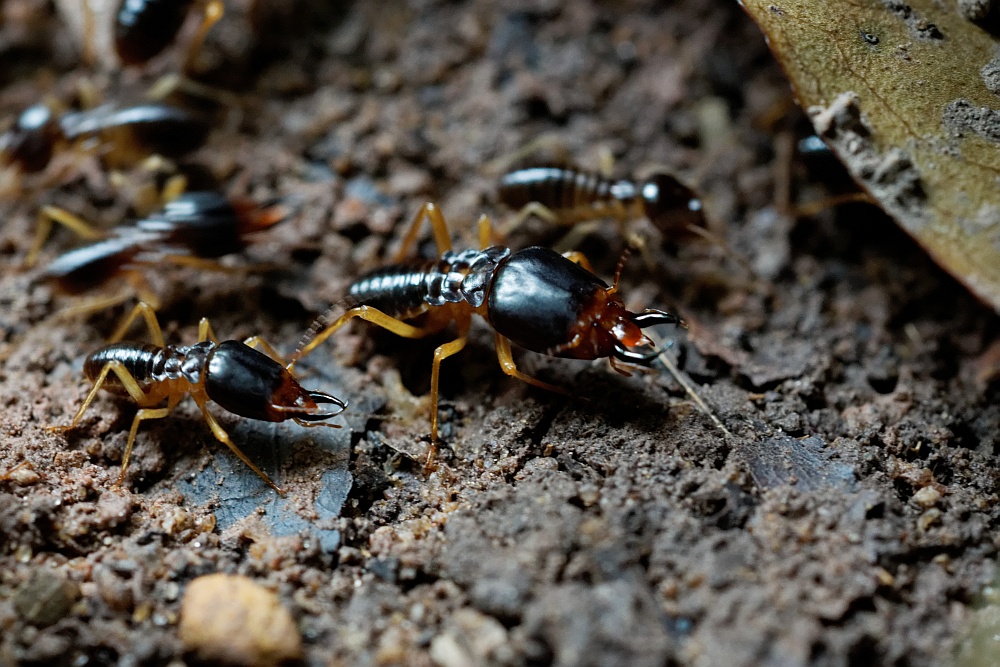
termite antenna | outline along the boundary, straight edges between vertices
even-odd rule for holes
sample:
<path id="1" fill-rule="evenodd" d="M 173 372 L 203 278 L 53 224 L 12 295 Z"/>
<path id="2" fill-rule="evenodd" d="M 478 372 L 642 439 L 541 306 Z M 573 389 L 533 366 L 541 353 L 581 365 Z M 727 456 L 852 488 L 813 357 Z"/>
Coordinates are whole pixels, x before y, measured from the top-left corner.
<path id="1" fill-rule="evenodd" d="M 303 355 L 306 348 L 321 332 L 331 325 L 334 320 L 334 314 L 341 310 L 341 306 L 338 304 L 331 306 L 323 313 L 315 318 L 307 330 L 300 339 L 292 355 L 288 368 L 292 368 Z"/>
<path id="2" fill-rule="evenodd" d="M 628 243 L 624 248 L 619 258 L 614 277 L 613 285 L 610 291 L 612 292 L 617 291 L 622 272 L 627 262 L 633 251 L 632 243 Z"/>

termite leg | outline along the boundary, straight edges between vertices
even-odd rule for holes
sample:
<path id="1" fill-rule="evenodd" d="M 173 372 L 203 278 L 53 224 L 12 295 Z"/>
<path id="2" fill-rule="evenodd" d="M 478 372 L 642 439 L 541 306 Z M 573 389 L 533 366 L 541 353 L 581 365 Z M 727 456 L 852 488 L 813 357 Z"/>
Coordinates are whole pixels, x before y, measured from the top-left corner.
<path id="1" fill-rule="evenodd" d="M 85 240 L 95 240 L 103 238 L 104 234 L 82 219 L 63 209 L 53 206 L 45 206 L 40 211 L 37 219 L 36 234 L 31 248 L 25 260 L 25 266 L 30 267 L 36 263 L 38 255 L 51 232 L 53 223 L 57 222 L 69 229 Z"/>
<path id="2" fill-rule="evenodd" d="M 107 297 L 92 298 L 60 311 L 53 316 L 57 320 L 88 316 L 93 313 L 105 311 L 119 305 L 132 298 L 138 296 L 139 300 L 146 303 L 154 311 L 159 308 L 159 299 L 149 288 L 141 274 L 137 272 L 128 272 L 125 277 L 131 283 L 132 288 Z M 127 325 L 119 327 L 124 335 Z"/>
<path id="3" fill-rule="evenodd" d="M 194 394 L 193 398 L 200 409 L 215 438 L 224 444 L 244 463 L 272 488 L 280 494 L 284 495 L 284 491 L 273 482 L 269 476 L 265 473 L 246 456 L 233 442 L 227 433 L 218 423 L 208 409 L 204 398 Z"/>
<path id="4" fill-rule="evenodd" d="M 516 215 L 509 221 L 503 225 L 500 231 L 501 238 L 506 238 L 523 224 L 530 217 L 535 216 L 551 224 L 556 225 L 561 224 L 559 216 L 550 208 L 538 202 L 530 202 L 520 209 Z"/>
<path id="5" fill-rule="evenodd" d="M 260 336 L 252 336 L 243 341 L 245 345 L 252 348 L 256 348 L 259 346 L 273 360 L 283 365 L 285 364 L 284 358 L 273 346 Z"/>
<path id="6" fill-rule="evenodd" d="M 561 254 L 566 258 L 590 272 L 594 273 L 593 268 L 589 260 L 584 253 L 577 251 L 568 251 Z"/>
<path id="7" fill-rule="evenodd" d="M 492 223 L 490 219 L 486 214 L 482 214 L 479 219 L 477 224 L 480 249 L 483 250 L 493 245 L 493 234 Z"/>
<path id="8" fill-rule="evenodd" d="M 292 358 L 287 367 L 291 371 L 296 362 L 321 344 L 346 323 L 354 318 L 359 318 L 377 325 L 399 336 L 407 338 L 421 338 L 436 332 L 438 328 L 426 328 L 416 327 L 401 320 L 392 317 L 375 308 L 368 306 L 361 306 L 351 309 L 342 315 L 332 324 L 325 328 L 312 340 L 294 353 Z"/>
<path id="9" fill-rule="evenodd" d="M 224 8 L 223 3 L 219 0 L 211 0 L 205 4 L 203 16 L 197 33 L 190 43 L 187 55 L 183 65 L 183 71 L 187 72 L 191 69 L 203 45 L 208 32 L 224 15 Z"/>
<path id="10" fill-rule="evenodd" d="M 161 328 L 156 317 L 154 308 L 148 303 L 144 301 L 140 301 L 132 310 L 128 316 L 124 318 L 108 341 L 111 343 L 117 342 L 122 339 L 129 328 L 136 319 L 140 317 L 145 321 L 150 332 L 151 342 L 160 347 L 164 347 L 165 343 Z"/>
<path id="11" fill-rule="evenodd" d="M 546 383 L 530 376 L 518 370 L 511 353 L 510 342 L 507 338 L 497 333 L 495 336 L 495 347 L 499 363 L 504 373 L 537 387 L 560 394 L 569 395 L 568 391 L 560 387 Z"/>
<path id="12" fill-rule="evenodd" d="M 177 265 L 189 267 L 200 270 L 213 271 L 232 274 L 245 273 L 248 269 L 245 267 L 240 267 L 226 266 L 217 260 L 212 259 L 180 254 L 172 254 L 170 255 L 164 255 L 159 258 L 160 261 Z"/>
<path id="13" fill-rule="evenodd" d="M 448 343 L 443 344 L 435 349 L 432 367 L 431 384 L 431 445 L 429 449 L 425 467 L 430 465 L 435 455 L 438 441 L 438 425 L 439 385 L 440 365 L 443 360 L 461 351 L 467 343 L 467 332 L 471 321 L 467 318 L 458 325 L 459 337 Z"/>
<path id="14" fill-rule="evenodd" d="M 553 247 L 555 251 L 564 253 L 570 249 L 579 246 L 587 236 L 600 229 L 603 224 L 603 219 L 594 219 L 580 222 L 571 226 L 567 232 L 558 241 Z"/>
<path id="15" fill-rule="evenodd" d="M 147 400 L 147 396 L 134 378 L 120 361 L 111 361 L 103 367 L 86 398 L 68 426 L 47 427 L 49 431 L 60 432 L 68 431 L 77 427 L 84 414 L 91 404 L 105 381 L 109 373 L 114 372 L 121 382 L 125 390 L 133 400 L 140 404 Z"/>
<path id="16" fill-rule="evenodd" d="M 160 194 L 161 203 L 164 205 L 171 202 L 176 199 L 186 191 L 188 183 L 185 175 L 181 174 L 174 174 L 168 178 Z"/>
<path id="17" fill-rule="evenodd" d="M 417 239 L 424 216 L 430 221 L 435 241 L 439 255 L 451 249 L 451 241 L 446 222 L 443 215 L 437 205 L 431 202 L 427 202 L 421 208 L 413 219 L 409 228 L 394 259 L 395 262 L 400 262 L 407 258 Z"/>
<path id="18" fill-rule="evenodd" d="M 598 171 L 603 177 L 611 179 L 614 171 L 615 158 L 613 153 L 609 147 L 605 145 L 601 145 L 598 149 Z"/>
<path id="19" fill-rule="evenodd" d="M 503 154 L 489 161 L 485 166 L 484 171 L 489 174 L 499 174 L 510 170 L 516 165 L 528 162 L 532 164 L 564 164 L 570 161 L 571 156 L 565 142 L 558 134 L 551 133 L 541 135 L 514 151 Z"/>
<path id="20" fill-rule="evenodd" d="M 203 317 L 199 322 L 198 335 L 197 342 L 201 342 L 210 341 L 214 343 L 218 343 L 218 340 L 208 318 Z"/>
<path id="21" fill-rule="evenodd" d="M 136 413 L 131 426 L 123 458 L 119 476 L 114 486 L 121 487 L 124 481 L 127 468 L 133 448 L 139 425 L 142 421 L 163 418 L 169 415 L 180 401 L 181 395 L 171 395 L 168 400 L 168 405 L 162 408 L 147 408 L 141 409 Z"/>

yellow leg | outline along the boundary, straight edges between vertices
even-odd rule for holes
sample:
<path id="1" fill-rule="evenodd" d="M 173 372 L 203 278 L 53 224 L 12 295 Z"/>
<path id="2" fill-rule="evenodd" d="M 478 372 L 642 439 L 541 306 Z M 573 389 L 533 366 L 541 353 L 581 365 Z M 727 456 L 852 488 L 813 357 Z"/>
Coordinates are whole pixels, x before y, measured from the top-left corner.
<path id="1" fill-rule="evenodd" d="M 543 220 L 552 224 L 560 224 L 560 218 L 552 209 L 538 202 L 531 202 L 520 209 L 514 217 L 501 228 L 500 234 L 501 238 L 506 238 L 524 223 L 530 217 L 535 216 Z"/>
<path id="2" fill-rule="evenodd" d="M 512 356 L 509 340 L 499 334 L 495 334 L 495 343 L 498 360 L 504 373 L 537 387 L 560 394 L 569 395 L 569 392 L 562 388 L 544 382 L 536 379 L 518 370 Z"/>
<path id="3" fill-rule="evenodd" d="M 459 337 L 452 341 L 436 348 L 432 365 L 431 388 L 431 446 L 428 453 L 427 466 L 433 460 L 438 440 L 438 413 L 440 365 L 443 360 L 461 351 L 466 345 L 469 324 L 468 320 L 459 326 Z"/>
<path id="4" fill-rule="evenodd" d="M 276 491 L 281 494 L 285 492 L 273 482 L 270 477 L 252 462 L 232 441 L 227 433 L 218 423 L 208 410 L 204 398 L 194 397 L 195 400 L 202 412 L 212 432 L 216 439 L 223 443 L 242 461 Z"/>
<path id="5" fill-rule="evenodd" d="M 163 418 L 170 414 L 179 402 L 180 396 L 172 396 L 169 399 L 167 407 L 152 409 L 140 409 L 135 416 L 132 423 L 123 457 L 122 464 L 119 476 L 114 486 L 121 487 L 125 479 L 126 472 L 133 448 L 138 428 L 141 422 L 147 420 Z"/>
<path id="6" fill-rule="evenodd" d="M 594 274 L 593 268 L 585 254 L 578 251 L 569 251 L 562 253 L 563 256 L 590 272 Z"/>
<path id="7" fill-rule="evenodd" d="M 60 427 L 49 427 L 48 430 L 56 432 L 62 432 L 71 430 L 77 427 L 84 414 L 91 404 L 110 373 L 114 373 L 122 383 L 123 387 L 133 400 L 140 405 L 144 403 L 149 399 L 138 383 L 121 362 L 113 361 L 105 365 L 96 379 L 90 391 L 69 425 Z"/>
<path id="8" fill-rule="evenodd" d="M 395 262 L 400 262 L 408 257 L 415 243 L 421 228 L 421 224 L 425 216 L 430 221 L 439 255 L 452 248 L 446 221 L 437 205 L 431 202 L 427 202 L 421 208 L 413 219 L 409 228 L 394 259 Z"/>
<path id="9" fill-rule="evenodd" d="M 198 337 L 198 342 L 211 341 L 218 344 L 218 340 L 208 319 L 203 317 L 199 322 Z"/>
<path id="10" fill-rule="evenodd" d="M 173 201 L 185 192 L 188 184 L 186 176 L 182 174 L 175 174 L 168 178 L 160 194 L 161 203 L 165 204 Z"/>
<path id="11" fill-rule="evenodd" d="M 485 249 L 493 245 L 493 236 L 492 223 L 490 219 L 486 214 L 482 214 L 479 219 L 477 224 L 478 230 L 480 249 Z"/>
<path id="12" fill-rule="evenodd" d="M 38 255 L 51 232 L 53 223 L 59 223 L 72 231 L 85 240 L 96 240 L 104 237 L 104 233 L 94 227 L 77 216 L 63 209 L 52 206 L 44 206 L 39 213 L 37 220 L 36 234 L 32 245 L 25 260 L 25 266 L 30 267 L 36 263 Z"/>
<path id="13" fill-rule="evenodd" d="M 126 318 L 124 318 L 109 340 L 109 342 L 113 343 L 121 340 L 134 321 L 141 316 L 147 325 L 149 330 L 152 342 L 159 347 L 164 347 L 165 343 L 161 329 L 152 306 L 146 302 L 140 301 Z"/>
<path id="14" fill-rule="evenodd" d="M 243 341 L 245 345 L 252 348 L 256 348 L 259 346 L 272 359 L 283 365 L 285 364 L 283 357 L 273 346 L 260 336 L 252 336 Z"/>
<path id="15" fill-rule="evenodd" d="M 604 220 L 600 219 L 577 222 L 570 227 L 569 230 L 553 247 L 555 251 L 564 253 L 569 250 L 582 244 L 585 238 L 599 229 L 604 224 Z"/>
<path id="16" fill-rule="evenodd" d="M 170 255 L 164 255 L 158 258 L 159 262 L 175 264 L 176 265 L 190 267 L 195 269 L 220 272 L 232 274 L 245 273 L 246 267 L 232 267 L 224 265 L 217 260 L 188 255 L 178 254 L 172 254 Z"/>
<path id="17" fill-rule="evenodd" d="M 125 290 L 107 297 L 100 297 L 88 299 L 55 313 L 53 317 L 58 320 L 83 317 L 115 307 L 138 295 L 140 301 L 146 303 L 154 312 L 159 306 L 159 299 L 148 289 L 140 273 L 126 274 L 126 277 L 132 285 L 132 290 Z M 119 325 L 115 335 L 119 338 L 112 338 L 112 342 L 123 336 L 128 324 Z"/>
<path id="18" fill-rule="evenodd" d="M 598 150 L 598 170 L 601 175 L 606 178 L 611 178 L 614 170 L 615 158 L 613 152 L 605 145 L 601 145 Z"/>
<path id="19" fill-rule="evenodd" d="M 346 323 L 352 319 L 359 318 L 377 325 L 405 338 L 421 338 L 435 332 L 439 329 L 416 327 L 386 314 L 370 306 L 361 306 L 351 309 L 342 315 L 332 324 L 322 330 L 307 344 L 296 351 L 287 367 L 290 371 L 294 366 L 296 362 L 321 344 Z"/>
<path id="20" fill-rule="evenodd" d="M 534 165 L 557 164 L 566 164 L 570 162 L 571 156 L 565 142 L 558 134 L 552 133 L 541 135 L 515 151 L 498 156 L 485 165 L 485 171 L 489 174 L 497 174 L 509 171 L 517 165 L 526 164 Z"/>
<path id="21" fill-rule="evenodd" d="M 190 70 L 199 52 L 203 45 L 208 32 L 224 15 L 224 8 L 223 3 L 219 0 L 211 0 L 205 4 L 203 16 L 198 32 L 192 40 L 183 66 L 183 72 Z"/>
<path id="22" fill-rule="evenodd" d="M 132 287 L 139 301 L 147 303 L 154 311 L 160 309 L 160 299 L 152 290 L 149 286 L 143 274 L 140 271 L 134 270 L 123 272 L 124 278 Z"/>

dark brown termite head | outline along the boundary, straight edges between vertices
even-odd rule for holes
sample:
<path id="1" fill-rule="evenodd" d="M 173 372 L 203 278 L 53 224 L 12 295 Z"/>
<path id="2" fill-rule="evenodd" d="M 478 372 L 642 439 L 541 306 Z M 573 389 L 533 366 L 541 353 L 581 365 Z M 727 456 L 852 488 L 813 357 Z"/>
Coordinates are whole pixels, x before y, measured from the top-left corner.
<path id="1" fill-rule="evenodd" d="M 171 44 L 179 31 L 190 8 L 193 4 L 193 0 L 121 0 L 115 17 L 114 32 L 115 50 L 125 65 L 140 65 L 158 54 Z"/>
<path id="2" fill-rule="evenodd" d="M 656 355 L 636 352 L 635 347 L 652 346 L 652 342 L 641 332 L 643 328 L 658 324 L 681 323 L 677 315 L 651 309 L 637 314 L 627 310 L 616 290 L 588 271 L 560 254 L 546 248 L 534 247 L 515 252 L 497 268 L 490 289 L 487 305 L 487 319 L 498 333 L 524 348 L 558 357 L 584 359 L 612 357 L 630 363 L 649 364 Z"/>
<path id="3" fill-rule="evenodd" d="M 219 344 L 209 355 L 205 368 L 204 386 L 208 397 L 230 412 L 248 418 L 264 421 L 279 422 L 291 419 L 301 422 L 323 421 L 341 413 L 347 407 L 345 402 L 329 394 L 304 389 L 285 367 L 261 352 L 238 341 L 226 341 Z"/>
<path id="4" fill-rule="evenodd" d="M 706 224 L 703 209 L 702 201 L 697 194 L 670 174 L 659 172 L 650 176 L 640 184 L 640 195 L 645 215 L 664 234 L 674 234 L 695 228 L 704 228 Z"/>
<path id="5" fill-rule="evenodd" d="M 62 137 L 58 120 L 52 109 L 44 104 L 36 104 L 22 112 L 14 126 L 0 137 L 0 154 L 4 162 L 16 165 L 26 172 L 32 173 L 42 171 L 50 163 L 56 144 Z"/>

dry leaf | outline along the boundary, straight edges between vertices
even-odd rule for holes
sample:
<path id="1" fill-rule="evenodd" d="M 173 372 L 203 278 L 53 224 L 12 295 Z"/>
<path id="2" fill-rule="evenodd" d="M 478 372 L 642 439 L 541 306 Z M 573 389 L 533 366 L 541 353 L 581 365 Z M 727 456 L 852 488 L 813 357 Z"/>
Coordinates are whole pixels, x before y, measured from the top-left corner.
<path id="1" fill-rule="evenodd" d="M 766 34 L 771 48 L 791 80 L 800 103 L 809 112 L 818 134 L 826 140 L 858 181 L 894 219 L 926 248 L 935 260 L 1000 312 L 1000 95 L 1000 61 L 995 40 L 980 27 L 959 15 L 954 1 L 916 0 L 907 4 L 899 0 L 741 0 L 744 7 Z"/>

